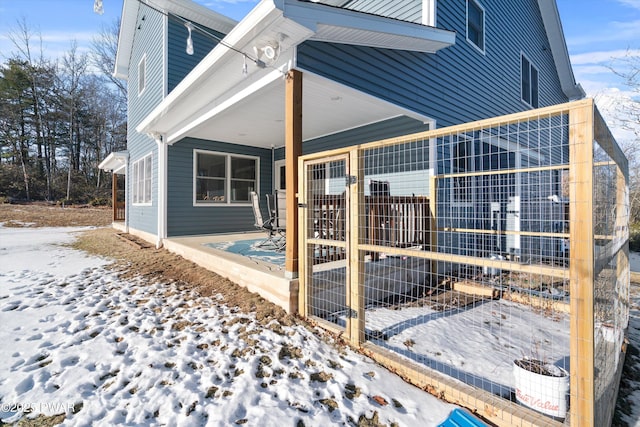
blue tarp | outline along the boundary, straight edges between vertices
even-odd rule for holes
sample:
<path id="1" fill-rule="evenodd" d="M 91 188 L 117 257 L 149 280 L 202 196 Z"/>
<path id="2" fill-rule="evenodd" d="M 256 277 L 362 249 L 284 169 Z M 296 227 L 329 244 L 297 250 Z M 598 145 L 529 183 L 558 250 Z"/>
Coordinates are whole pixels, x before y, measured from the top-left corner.
<path id="1" fill-rule="evenodd" d="M 460 408 L 456 408 L 451 412 L 449 416 L 445 421 L 438 425 L 438 427 L 487 427 L 487 425 L 472 415 L 468 412 Z"/>

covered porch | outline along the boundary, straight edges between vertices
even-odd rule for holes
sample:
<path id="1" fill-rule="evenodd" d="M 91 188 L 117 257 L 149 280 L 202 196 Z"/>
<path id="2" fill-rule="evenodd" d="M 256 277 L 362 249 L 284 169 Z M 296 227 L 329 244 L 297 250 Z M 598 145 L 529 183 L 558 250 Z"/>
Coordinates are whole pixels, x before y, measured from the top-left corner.
<path id="1" fill-rule="evenodd" d="M 290 313 L 296 313 L 298 309 L 298 279 L 286 278 L 283 273 L 284 264 L 271 262 L 265 258 L 253 257 L 240 253 L 234 253 L 224 249 L 226 244 L 242 241 L 263 239 L 265 234 L 252 232 L 246 233 L 190 236 L 169 238 L 164 240 L 164 247 L 169 250 L 242 286 L 253 292 L 258 293 L 266 299 L 280 306 Z"/>
<path id="2" fill-rule="evenodd" d="M 169 146 L 180 146 L 185 140 L 216 141 L 235 145 L 242 151 L 247 146 L 284 152 L 287 207 L 285 266 L 278 274 L 290 280 L 298 278 L 298 159 L 304 152 L 319 151 L 313 146 L 318 139 L 401 117 L 405 117 L 425 127 L 432 123 L 431 118 L 368 94 L 364 87 L 359 90 L 305 69 L 299 62 L 298 47 L 306 41 L 351 44 L 378 48 L 433 53 L 454 43 L 455 33 L 431 27 L 332 7 L 320 4 L 293 1 L 275 2 L 263 1 L 244 18 L 202 61 L 141 123 L 136 130 L 154 137 L 159 144 L 158 165 L 159 175 L 158 238 L 170 250 L 178 242 L 186 242 L 193 238 L 173 236 L 166 230 L 172 201 L 167 191 L 169 179 L 167 175 Z M 271 182 L 259 182 L 254 190 L 263 194 L 276 186 L 274 177 Z M 215 216 L 218 208 L 210 207 L 211 213 Z"/>

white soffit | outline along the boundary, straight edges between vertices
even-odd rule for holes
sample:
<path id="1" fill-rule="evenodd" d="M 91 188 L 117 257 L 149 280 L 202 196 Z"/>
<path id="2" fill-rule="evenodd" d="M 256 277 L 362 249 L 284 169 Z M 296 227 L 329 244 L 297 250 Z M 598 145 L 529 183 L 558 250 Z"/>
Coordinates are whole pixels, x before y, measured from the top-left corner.
<path id="1" fill-rule="evenodd" d="M 354 45 L 366 46 L 380 48 L 422 52 L 429 53 L 434 53 L 443 48 L 451 46 L 454 42 L 446 37 L 442 37 L 442 34 L 435 34 L 436 38 L 428 39 L 404 35 L 385 33 L 370 30 L 349 28 L 321 24 L 317 26 L 317 33 L 310 39 L 312 40 Z"/>
<path id="2" fill-rule="evenodd" d="M 404 115 L 425 123 L 429 118 L 411 112 L 389 103 L 319 76 L 303 72 L 303 140 L 307 141 L 346 130 Z M 276 79 L 248 97 L 244 98 L 193 127 L 185 134 L 190 137 L 223 141 L 265 148 L 283 146 L 285 139 L 285 82 L 281 79 Z"/>
<path id="3" fill-rule="evenodd" d="M 128 157 L 128 152 L 112 152 L 98 165 L 99 169 L 106 171 L 110 171 L 115 174 L 126 174 L 126 168 Z"/>
<path id="4" fill-rule="evenodd" d="M 310 28 L 314 33 L 311 40 L 403 50 L 433 53 L 455 43 L 455 32 L 419 24 L 326 5 L 319 3 L 284 0 L 283 5 L 284 16 Z"/>

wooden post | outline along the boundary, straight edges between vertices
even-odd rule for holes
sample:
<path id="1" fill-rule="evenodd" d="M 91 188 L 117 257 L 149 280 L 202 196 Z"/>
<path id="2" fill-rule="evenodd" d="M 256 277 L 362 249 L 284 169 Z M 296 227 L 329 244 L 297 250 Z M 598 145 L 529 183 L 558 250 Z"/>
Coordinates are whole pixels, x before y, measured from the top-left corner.
<path id="1" fill-rule="evenodd" d="M 112 173 L 112 221 L 116 221 L 118 218 L 118 206 L 117 193 L 118 187 L 117 180 L 118 178 L 116 173 Z"/>
<path id="2" fill-rule="evenodd" d="M 286 181 L 286 216 L 287 220 L 286 229 L 285 274 L 292 279 L 298 276 L 298 211 L 297 204 L 298 182 L 298 160 L 302 152 L 302 73 L 297 70 L 290 70 L 286 75 L 285 107 L 285 159 Z"/>
<path id="3" fill-rule="evenodd" d="M 358 157 L 359 149 L 350 150 L 348 173 L 356 177 L 356 183 L 350 185 L 348 189 L 348 222 L 346 226 L 348 251 L 348 280 L 347 288 L 349 297 L 347 301 L 351 314 L 348 326 L 350 343 L 357 348 L 365 341 L 365 302 L 364 251 L 360 251 L 360 245 L 365 239 L 365 230 L 359 226 L 360 218 L 364 219 L 365 211 L 364 184 L 364 162 L 360 162 Z"/>
<path id="4" fill-rule="evenodd" d="M 594 281 L 594 236 L 593 213 L 593 144 L 594 138 L 593 115 L 593 101 L 591 100 L 569 111 L 570 198 L 570 305 L 571 310 L 570 323 L 570 417 L 572 426 L 594 426 L 594 301 L 593 297 Z"/>

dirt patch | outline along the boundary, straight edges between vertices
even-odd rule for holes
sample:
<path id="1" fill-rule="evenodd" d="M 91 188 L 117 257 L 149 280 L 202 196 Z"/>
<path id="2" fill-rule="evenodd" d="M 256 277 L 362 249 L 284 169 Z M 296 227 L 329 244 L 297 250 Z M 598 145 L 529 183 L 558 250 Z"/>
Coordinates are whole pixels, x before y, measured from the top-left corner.
<path id="1" fill-rule="evenodd" d="M 91 207 L 84 205 L 65 207 L 40 203 L 22 205 L 0 204 L 0 222 L 6 227 L 53 227 L 76 226 L 105 226 L 111 224 L 112 220 L 112 212 L 111 208 L 101 208 Z"/>
<path id="2" fill-rule="evenodd" d="M 221 294 L 225 303 L 232 307 L 238 307 L 243 313 L 254 313 L 261 324 L 265 325 L 276 319 L 281 325 L 292 325 L 295 319 L 286 313 L 283 309 L 272 304 L 256 293 L 251 293 L 246 289 L 223 277 L 179 256 L 162 249 L 157 249 L 148 245 L 132 245 L 126 241 L 130 239 L 136 241 L 135 237 L 128 235 L 123 239 L 117 231 L 110 228 L 103 228 L 84 232 L 72 246 L 77 249 L 115 260 L 109 267 L 119 272 L 122 278 L 144 277 L 149 283 L 160 281 L 174 283 L 182 290 L 193 290 L 203 296 L 214 297 Z"/>

